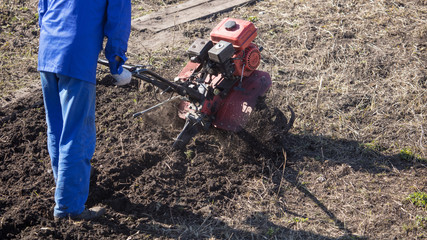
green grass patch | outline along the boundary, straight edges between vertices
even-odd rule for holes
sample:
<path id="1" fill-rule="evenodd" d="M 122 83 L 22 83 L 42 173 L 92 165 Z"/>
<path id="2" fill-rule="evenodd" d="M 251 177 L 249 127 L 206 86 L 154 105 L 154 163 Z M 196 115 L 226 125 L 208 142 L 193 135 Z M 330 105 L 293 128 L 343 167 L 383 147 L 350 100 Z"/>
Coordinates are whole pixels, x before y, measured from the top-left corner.
<path id="1" fill-rule="evenodd" d="M 187 161 L 188 160 L 192 160 L 190 159 L 194 158 L 195 154 L 193 150 L 187 150 L 185 153 Z"/>
<path id="2" fill-rule="evenodd" d="M 425 209 L 427 209 L 427 193 L 423 192 L 413 192 L 415 193 L 411 193 L 407 198 L 410 202 L 416 206 L 421 207 Z"/>
<path id="3" fill-rule="evenodd" d="M 257 16 L 249 16 L 247 19 L 252 22 L 254 23 L 258 21 L 259 20 Z"/>
<path id="4" fill-rule="evenodd" d="M 404 231 L 408 233 L 409 232 L 417 231 L 422 230 L 420 231 L 427 229 L 427 217 L 417 215 L 414 221 L 408 224 L 404 224 L 402 227 Z M 420 239 L 424 239 L 424 233 L 421 233 L 421 235 L 419 235 Z"/>
<path id="5" fill-rule="evenodd" d="M 307 222 L 309 219 L 307 218 L 295 217 L 291 220 L 296 223 L 302 222 L 301 223 Z"/>
<path id="6" fill-rule="evenodd" d="M 400 159 L 404 160 L 405 161 L 409 161 L 414 162 L 412 161 L 418 162 L 422 162 L 427 163 L 427 159 L 423 158 L 419 155 L 414 153 L 410 148 L 404 148 L 400 151 L 399 155 Z"/>
<path id="7" fill-rule="evenodd" d="M 369 154 L 373 154 L 377 155 L 381 153 L 381 151 L 383 151 L 387 149 L 383 147 L 375 140 L 372 141 L 367 143 L 360 143 L 359 146 L 361 150 L 365 153 Z"/>
<path id="8" fill-rule="evenodd" d="M 416 226 L 423 229 L 427 229 L 427 216 L 421 216 L 417 215 L 415 220 Z"/>

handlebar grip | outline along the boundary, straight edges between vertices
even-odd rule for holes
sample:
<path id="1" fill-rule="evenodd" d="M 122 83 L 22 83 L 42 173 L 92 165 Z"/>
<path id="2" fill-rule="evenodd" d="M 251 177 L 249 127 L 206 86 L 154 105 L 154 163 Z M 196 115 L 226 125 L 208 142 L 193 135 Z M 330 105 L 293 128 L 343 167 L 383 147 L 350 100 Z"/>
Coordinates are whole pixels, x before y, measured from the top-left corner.
<path id="1" fill-rule="evenodd" d="M 99 64 L 103 65 L 108 67 L 109 66 L 109 62 L 108 60 L 99 58 L 98 61 Z M 122 67 L 128 70 L 132 70 L 130 69 L 134 68 L 134 66 L 126 64 L 123 64 Z"/>
<path id="2" fill-rule="evenodd" d="M 98 62 L 98 63 L 105 66 L 109 66 L 109 62 L 107 60 L 103 59 L 100 59 L 99 57 Z"/>

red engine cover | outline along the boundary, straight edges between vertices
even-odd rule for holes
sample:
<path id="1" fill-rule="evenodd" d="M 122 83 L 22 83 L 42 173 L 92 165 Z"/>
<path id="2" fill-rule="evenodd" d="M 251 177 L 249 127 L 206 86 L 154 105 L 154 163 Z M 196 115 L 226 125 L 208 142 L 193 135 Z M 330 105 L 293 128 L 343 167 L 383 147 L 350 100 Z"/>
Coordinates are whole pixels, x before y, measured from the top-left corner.
<path id="1" fill-rule="evenodd" d="M 225 18 L 214 28 L 210 34 L 212 40 L 215 44 L 222 40 L 226 41 L 231 43 L 236 50 L 236 51 L 243 50 L 254 40 L 257 35 L 257 30 L 252 22 L 247 21 L 239 19 Z M 233 20 L 235 24 L 230 27 L 229 23 L 233 22 Z"/>

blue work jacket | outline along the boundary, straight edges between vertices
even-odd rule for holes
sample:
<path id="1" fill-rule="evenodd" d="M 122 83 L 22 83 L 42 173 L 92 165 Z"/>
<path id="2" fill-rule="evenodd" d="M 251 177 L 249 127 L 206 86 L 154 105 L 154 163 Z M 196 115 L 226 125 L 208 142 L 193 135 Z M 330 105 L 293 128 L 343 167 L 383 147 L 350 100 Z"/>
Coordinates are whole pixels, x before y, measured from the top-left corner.
<path id="1" fill-rule="evenodd" d="M 60 74 L 94 83 L 96 82 L 96 68 L 98 56 L 102 48 L 104 35 L 108 38 L 105 48 L 105 54 L 110 63 L 110 70 L 112 74 L 121 73 L 122 69 L 121 66 L 127 59 L 125 55 L 131 27 L 131 0 L 39 0 L 38 9 L 39 16 L 40 36 L 38 59 L 38 70 Z M 123 61 L 117 62 L 114 56 L 119 56 Z"/>

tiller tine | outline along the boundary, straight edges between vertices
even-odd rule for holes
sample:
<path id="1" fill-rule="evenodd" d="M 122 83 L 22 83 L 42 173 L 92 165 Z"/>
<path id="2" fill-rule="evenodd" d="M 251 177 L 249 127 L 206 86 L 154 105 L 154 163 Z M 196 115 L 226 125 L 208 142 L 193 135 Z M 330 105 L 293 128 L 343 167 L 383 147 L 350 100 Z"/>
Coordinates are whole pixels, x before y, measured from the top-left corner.
<path id="1" fill-rule="evenodd" d="M 288 109 L 291 113 L 291 116 L 289 120 L 289 122 L 283 112 L 276 108 L 274 110 L 274 114 L 275 114 L 277 118 L 276 120 L 277 122 L 286 123 L 284 126 L 281 126 L 282 134 L 285 134 L 289 132 L 289 131 L 292 127 L 296 117 L 294 112 L 292 108 L 289 106 L 288 105 Z"/>
<path id="2" fill-rule="evenodd" d="M 185 124 L 182 130 L 178 136 L 177 137 L 172 147 L 175 149 L 184 149 L 185 147 L 189 142 L 199 131 L 201 127 L 201 123 L 195 119 L 187 116 Z"/>

